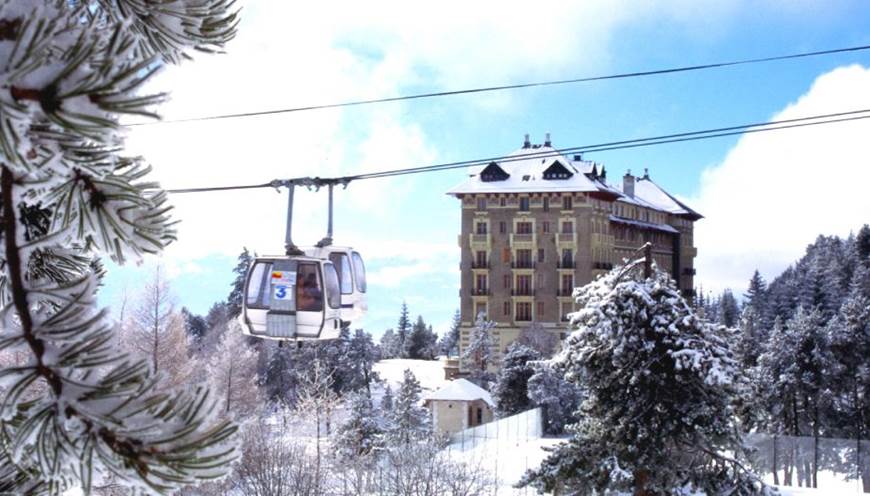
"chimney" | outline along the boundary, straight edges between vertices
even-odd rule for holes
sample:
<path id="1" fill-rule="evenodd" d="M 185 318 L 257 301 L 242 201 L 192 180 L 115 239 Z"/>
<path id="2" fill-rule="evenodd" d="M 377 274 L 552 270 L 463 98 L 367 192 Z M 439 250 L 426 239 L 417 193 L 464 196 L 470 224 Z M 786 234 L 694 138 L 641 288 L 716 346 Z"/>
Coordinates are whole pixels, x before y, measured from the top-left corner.
<path id="1" fill-rule="evenodd" d="M 644 174 L 643 179 L 648 180 L 650 179 L 648 171 L 648 168 L 644 168 Z"/>
<path id="2" fill-rule="evenodd" d="M 632 198 L 634 197 L 635 189 L 635 178 L 629 169 L 623 178 L 623 193 L 628 196 Z"/>
<path id="3" fill-rule="evenodd" d="M 526 149 L 530 148 L 531 146 L 529 134 L 525 134 L 524 139 L 523 148 Z"/>
<path id="4" fill-rule="evenodd" d="M 606 181 L 606 170 L 604 165 L 602 165 L 601 171 L 599 175 L 599 176 L 602 181 Z"/>
<path id="5" fill-rule="evenodd" d="M 582 155 L 580 154 L 574 154 L 573 157 L 573 161 L 577 162 L 582 161 Z"/>
<path id="6" fill-rule="evenodd" d="M 545 134 L 545 139 L 544 146 L 547 147 L 551 147 L 550 133 L 549 132 Z"/>

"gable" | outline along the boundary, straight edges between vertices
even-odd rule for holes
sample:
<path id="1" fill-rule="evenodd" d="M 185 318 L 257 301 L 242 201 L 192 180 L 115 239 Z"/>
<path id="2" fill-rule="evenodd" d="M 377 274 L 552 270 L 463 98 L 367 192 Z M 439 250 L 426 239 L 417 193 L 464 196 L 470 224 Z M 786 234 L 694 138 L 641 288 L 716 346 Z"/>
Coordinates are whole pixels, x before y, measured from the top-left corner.
<path id="1" fill-rule="evenodd" d="M 502 181 L 506 180 L 511 176 L 503 170 L 496 162 L 491 162 L 481 171 L 480 175 L 481 181 L 485 182 Z"/>
<path id="2" fill-rule="evenodd" d="M 573 173 L 566 168 L 560 161 L 556 160 L 543 172 L 543 179 L 548 180 L 568 179 L 573 176 Z"/>

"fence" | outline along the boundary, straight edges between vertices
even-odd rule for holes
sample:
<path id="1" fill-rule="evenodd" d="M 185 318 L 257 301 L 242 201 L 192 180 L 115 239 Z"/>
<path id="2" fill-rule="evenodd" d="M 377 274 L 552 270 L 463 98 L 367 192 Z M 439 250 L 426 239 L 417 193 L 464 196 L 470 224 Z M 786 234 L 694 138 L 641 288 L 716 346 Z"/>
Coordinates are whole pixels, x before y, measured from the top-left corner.
<path id="1" fill-rule="evenodd" d="M 804 437 L 774 436 L 763 434 L 749 434 L 744 437 L 748 445 L 753 448 L 752 467 L 767 483 L 787 487 L 817 487 L 821 494 L 859 494 L 870 493 L 870 442 L 841 439 Z M 537 492 L 529 488 L 517 489 L 513 487 L 527 470 L 537 468 L 548 453 L 543 448 L 561 443 L 565 438 L 544 438 L 542 412 L 539 408 L 451 434 L 447 448 L 451 457 L 487 470 L 493 477 L 493 495 L 531 495 Z"/>
<path id="2" fill-rule="evenodd" d="M 781 486 L 804 487 L 815 487 L 827 494 L 855 494 L 870 493 L 870 441 L 860 441 L 843 439 L 781 436 L 762 434 L 750 434 L 745 437 L 748 444 L 755 449 L 753 464 L 756 473 L 764 477 L 766 482 Z"/>
<path id="3" fill-rule="evenodd" d="M 529 488 L 517 489 L 513 487 L 528 469 L 538 467 L 547 454 L 542 448 L 554 445 L 563 439 L 543 438 L 543 416 L 540 407 L 525 412 L 457 432 L 451 435 L 447 448 L 451 457 L 487 470 L 493 478 L 492 495 L 530 495 L 537 494 L 535 490 Z"/>

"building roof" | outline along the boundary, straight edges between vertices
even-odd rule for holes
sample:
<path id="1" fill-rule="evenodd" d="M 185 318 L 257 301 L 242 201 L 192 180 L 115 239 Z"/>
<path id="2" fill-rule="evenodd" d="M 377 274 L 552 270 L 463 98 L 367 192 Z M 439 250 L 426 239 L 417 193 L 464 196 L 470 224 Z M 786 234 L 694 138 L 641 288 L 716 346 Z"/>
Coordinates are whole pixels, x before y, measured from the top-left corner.
<path id="1" fill-rule="evenodd" d="M 482 400 L 487 403 L 490 407 L 496 406 L 490 394 L 490 393 L 476 385 L 465 379 L 457 379 L 436 391 L 423 398 L 428 401 L 433 400 L 460 401 L 469 401 Z"/>
<path id="2" fill-rule="evenodd" d="M 604 197 L 696 220 L 703 217 L 668 193 L 649 178 L 648 174 L 635 179 L 634 195 L 630 196 L 623 192 L 622 185 L 610 185 L 606 183 L 603 166 L 599 169 L 595 162 L 585 161 L 578 155 L 569 158 L 550 145 L 549 141 L 543 145 L 531 145 L 527 140 L 523 147 L 501 160 L 469 168 L 469 177 L 446 193 L 452 195 L 483 193 L 582 192 L 599 193 Z M 564 170 L 570 177 L 564 177 Z"/>
<path id="3" fill-rule="evenodd" d="M 561 191 L 568 192 L 593 192 L 600 191 L 600 187 L 592 180 L 586 176 L 586 170 L 591 169 L 591 165 L 571 160 L 552 147 L 535 145 L 515 151 L 503 160 L 490 163 L 484 166 L 469 167 L 469 178 L 447 192 L 451 195 L 482 193 L 533 192 Z M 557 161 L 571 174 L 569 178 L 551 179 L 544 179 L 544 172 L 556 163 Z M 509 176 L 503 180 L 485 181 L 481 173 L 487 169 L 492 170 L 493 163 Z"/>

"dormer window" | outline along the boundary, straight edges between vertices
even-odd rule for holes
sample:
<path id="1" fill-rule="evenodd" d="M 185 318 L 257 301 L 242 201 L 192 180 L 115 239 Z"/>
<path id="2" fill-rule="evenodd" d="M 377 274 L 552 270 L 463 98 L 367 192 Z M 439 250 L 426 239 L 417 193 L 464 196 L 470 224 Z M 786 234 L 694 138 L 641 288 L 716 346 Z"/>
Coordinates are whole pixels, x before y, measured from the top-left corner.
<path id="1" fill-rule="evenodd" d="M 566 168 L 560 161 L 556 160 L 543 172 L 543 179 L 548 180 L 552 180 L 567 179 L 573 176 L 573 173 Z"/>
<path id="2" fill-rule="evenodd" d="M 480 175 L 481 181 L 486 182 L 503 181 L 509 178 L 511 176 L 503 170 L 496 162 L 491 162 L 481 171 Z"/>

